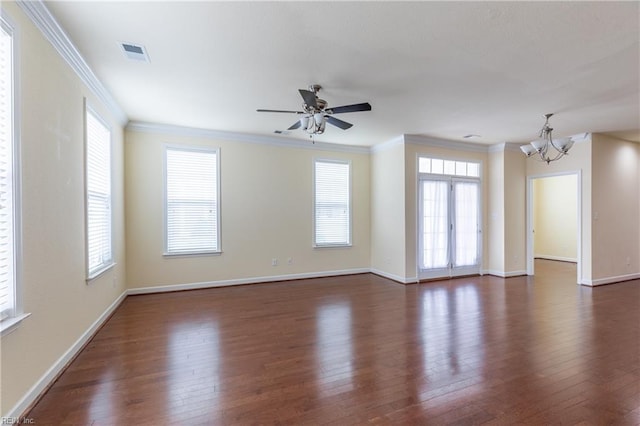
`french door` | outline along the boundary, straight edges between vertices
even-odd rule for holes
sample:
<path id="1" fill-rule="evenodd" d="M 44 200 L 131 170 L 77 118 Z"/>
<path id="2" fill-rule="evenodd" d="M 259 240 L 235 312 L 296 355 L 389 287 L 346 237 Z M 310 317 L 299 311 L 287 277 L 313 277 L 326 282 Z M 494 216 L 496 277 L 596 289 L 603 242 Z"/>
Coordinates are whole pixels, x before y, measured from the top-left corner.
<path id="1" fill-rule="evenodd" d="M 423 279 L 476 274 L 480 273 L 481 255 L 480 200 L 480 180 L 441 176 L 435 177 L 431 176 L 419 178 L 419 224 L 418 253 L 419 277 Z"/>

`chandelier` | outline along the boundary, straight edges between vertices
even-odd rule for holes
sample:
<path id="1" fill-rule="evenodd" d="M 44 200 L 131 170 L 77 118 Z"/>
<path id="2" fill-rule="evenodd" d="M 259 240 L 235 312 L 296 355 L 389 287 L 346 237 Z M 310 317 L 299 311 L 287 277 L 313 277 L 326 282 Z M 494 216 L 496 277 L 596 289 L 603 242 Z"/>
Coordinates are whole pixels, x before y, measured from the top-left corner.
<path id="1" fill-rule="evenodd" d="M 573 145 L 574 141 L 569 137 L 557 139 L 552 139 L 552 133 L 553 129 L 549 125 L 549 118 L 554 115 L 551 113 L 544 115 L 546 119 L 545 123 L 539 133 L 539 139 L 533 141 L 529 144 L 520 146 L 520 148 L 527 157 L 538 154 L 537 159 L 548 164 L 553 161 L 557 160 L 567 154 Z M 555 150 L 550 150 L 551 146 Z"/>

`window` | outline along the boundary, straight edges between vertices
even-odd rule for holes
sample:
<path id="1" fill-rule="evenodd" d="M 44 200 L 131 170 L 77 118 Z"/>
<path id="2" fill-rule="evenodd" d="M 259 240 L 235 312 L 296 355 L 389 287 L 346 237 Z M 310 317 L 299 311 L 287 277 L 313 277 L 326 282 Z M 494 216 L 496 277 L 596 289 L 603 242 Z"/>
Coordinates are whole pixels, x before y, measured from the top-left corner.
<path id="1" fill-rule="evenodd" d="M 109 130 L 93 111 L 86 109 L 86 196 L 87 266 L 87 278 L 91 280 L 113 265 L 112 244 L 111 155 L 111 135 Z"/>
<path id="2" fill-rule="evenodd" d="M 350 162 L 333 160 L 316 160 L 314 170 L 314 240 L 315 246 L 343 246 L 351 244 L 350 168 Z"/>
<path id="3" fill-rule="evenodd" d="M 19 175 L 17 168 L 18 164 L 16 126 L 14 114 L 15 107 L 13 46 L 14 40 L 12 28 L 0 17 L 0 319 L 2 332 L 11 327 L 26 316 L 20 313 L 19 294 L 18 266 L 19 258 L 19 210 L 18 187 Z"/>
<path id="4" fill-rule="evenodd" d="M 480 163 L 438 159 L 435 158 L 419 157 L 419 173 L 468 177 L 478 178 L 480 169 L 479 164 Z"/>
<path id="5" fill-rule="evenodd" d="M 165 156 L 165 254 L 169 255 L 211 253 L 220 252 L 219 233 L 219 150 L 215 149 L 175 147 L 166 147 Z"/>

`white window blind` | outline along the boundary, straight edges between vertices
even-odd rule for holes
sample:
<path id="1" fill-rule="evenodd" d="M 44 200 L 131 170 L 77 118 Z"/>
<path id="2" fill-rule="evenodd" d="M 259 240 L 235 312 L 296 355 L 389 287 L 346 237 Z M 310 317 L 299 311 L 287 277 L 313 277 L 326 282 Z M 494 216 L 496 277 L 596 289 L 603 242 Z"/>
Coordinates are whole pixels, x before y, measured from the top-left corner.
<path id="1" fill-rule="evenodd" d="M 350 182 L 350 162 L 323 160 L 315 160 L 314 194 L 315 232 L 315 246 L 351 245 Z"/>
<path id="2" fill-rule="evenodd" d="M 86 114 L 86 203 L 87 237 L 87 254 L 88 278 L 93 278 L 113 264 L 112 247 L 112 222 L 111 199 L 111 135 L 109 130 L 93 112 L 87 109 Z"/>
<path id="3" fill-rule="evenodd" d="M 13 40 L 12 33 L 2 20 L 0 20 L 0 171 L 0 320 L 15 315 L 16 303 L 15 257 L 14 230 L 14 174 L 13 143 L 14 145 L 13 118 Z"/>
<path id="4" fill-rule="evenodd" d="M 219 251 L 219 232 L 218 161 L 219 155 L 218 150 L 167 147 L 165 162 L 166 191 L 165 224 L 166 245 L 165 249 L 167 254 L 211 253 Z"/>

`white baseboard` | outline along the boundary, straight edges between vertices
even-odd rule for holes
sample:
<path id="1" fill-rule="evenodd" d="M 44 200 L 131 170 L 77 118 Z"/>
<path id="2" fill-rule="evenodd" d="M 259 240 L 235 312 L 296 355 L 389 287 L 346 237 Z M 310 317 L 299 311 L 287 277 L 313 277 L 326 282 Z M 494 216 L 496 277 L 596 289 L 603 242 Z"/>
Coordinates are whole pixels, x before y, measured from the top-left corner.
<path id="1" fill-rule="evenodd" d="M 3 414 L 3 418 L 16 418 L 23 415 L 28 408 L 34 403 L 41 394 L 57 377 L 67 365 L 93 336 L 96 332 L 124 300 L 127 295 L 127 291 L 125 290 L 94 322 L 78 339 L 45 373 L 27 392 L 8 413 Z"/>
<path id="2" fill-rule="evenodd" d="M 190 283 L 134 288 L 129 288 L 127 294 L 131 295 L 155 293 L 200 289 L 230 286 L 248 284 L 252 284 L 303 279 L 315 278 L 366 273 L 370 272 L 370 268 L 356 268 L 354 269 L 340 270 L 281 275 L 235 279 Z"/>
<path id="3" fill-rule="evenodd" d="M 587 279 L 583 279 L 580 284 L 588 286 L 596 286 L 609 284 L 621 282 L 625 281 L 634 280 L 640 279 L 640 273 L 636 273 L 634 274 L 630 274 L 618 276 L 602 278 L 597 279 L 593 280 Z"/>
<path id="4" fill-rule="evenodd" d="M 417 283 L 418 281 L 416 277 L 411 277 L 407 278 L 403 277 L 373 268 L 368 271 L 369 272 L 380 276 L 397 282 L 403 284 Z"/>
<path id="5" fill-rule="evenodd" d="M 536 254 L 535 253 L 534 258 L 538 259 L 542 259 L 549 260 L 566 262 L 577 263 L 577 258 L 573 258 L 567 257 L 558 256 L 542 254 Z"/>
<path id="6" fill-rule="evenodd" d="M 489 270 L 483 270 L 482 272 L 481 270 L 481 275 L 490 275 L 497 276 L 502 278 L 506 278 L 520 276 L 524 276 L 528 274 L 525 270 L 515 271 L 511 271 Z"/>

